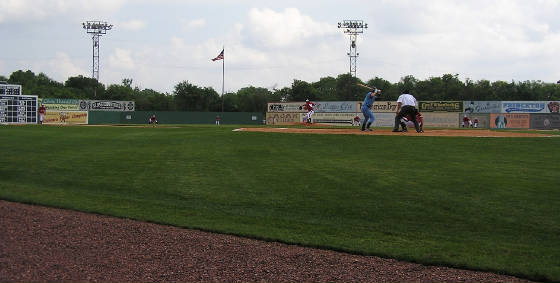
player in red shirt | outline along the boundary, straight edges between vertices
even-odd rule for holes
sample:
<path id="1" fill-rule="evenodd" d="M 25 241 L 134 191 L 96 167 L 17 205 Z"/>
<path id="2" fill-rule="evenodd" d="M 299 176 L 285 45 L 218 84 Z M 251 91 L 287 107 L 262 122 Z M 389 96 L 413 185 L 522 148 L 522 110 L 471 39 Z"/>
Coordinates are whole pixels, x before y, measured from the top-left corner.
<path id="1" fill-rule="evenodd" d="M 463 127 L 469 127 L 469 126 L 471 123 L 470 118 L 466 115 L 464 115 L 463 120 L 462 128 Z"/>
<path id="2" fill-rule="evenodd" d="M 39 107 L 38 111 L 39 117 L 39 124 L 42 124 L 45 116 L 46 114 L 46 109 L 44 105 L 43 104 Z"/>
<path id="3" fill-rule="evenodd" d="M 424 126 L 423 121 L 423 117 L 421 113 L 422 112 L 417 112 L 416 117 L 416 119 L 419 125 L 420 130 L 423 131 L 424 131 L 423 126 Z M 405 116 L 407 117 L 403 117 L 402 122 L 404 122 L 407 127 L 414 127 L 414 123 L 410 120 L 412 120 L 410 115 Z"/>
<path id="4" fill-rule="evenodd" d="M 311 124 L 311 117 L 314 113 L 314 108 L 315 104 L 307 99 L 306 100 L 306 104 L 305 102 L 304 109 L 306 109 L 308 111 L 303 121 L 305 123 Z"/>
<path id="5" fill-rule="evenodd" d="M 158 122 L 155 114 L 153 114 L 149 119 L 149 123 L 152 124 L 153 127 L 155 127 Z"/>
<path id="6" fill-rule="evenodd" d="M 352 125 L 354 126 L 355 125 L 360 126 L 361 124 L 361 120 L 359 116 L 357 114 L 353 119 Z"/>

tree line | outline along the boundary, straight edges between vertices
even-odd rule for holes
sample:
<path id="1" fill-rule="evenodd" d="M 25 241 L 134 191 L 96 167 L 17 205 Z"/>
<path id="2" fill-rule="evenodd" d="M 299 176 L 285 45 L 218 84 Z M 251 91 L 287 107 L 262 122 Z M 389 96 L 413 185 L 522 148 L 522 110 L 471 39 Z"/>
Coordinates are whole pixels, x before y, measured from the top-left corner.
<path id="1" fill-rule="evenodd" d="M 308 99 L 314 101 L 361 101 L 368 90 L 356 84 L 363 83 L 383 90 L 379 100 L 395 101 L 402 91 L 408 90 L 420 101 L 454 101 L 477 100 L 489 101 L 560 100 L 560 84 L 537 81 L 510 82 L 482 80 L 474 81 L 470 79 L 460 80 L 457 75 L 445 74 L 440 77 L 431 77 L 424 80 L 420 80 L 410 75 L 401 78 L 399 82 L 395 83 L 376 77 L 365 82 L 348 74 L 342 74 L 335 77 L 324 77 L 315 82 L 308 82 L 295 79 L 290 87 L 271 89 L 251 86 L 240 89 L 236 92 L 225 93 L 223 98 L 211 87 L 200 87 L 186 81 L 179 82 L 171 93 L 163 93 L 150 89 L 142 89 L 132 86 L 134 80 L 126 78 L 119 84 L 104 85 L 92 78 L 81 76 L 70 77 L 63 83 L 52 80 L 44 73 L 36 74 L 29 70 L 25 71 L 19 70 L 7 77 L 0 76 L 0 81 L 22 85 L 24 95 L 37 95 L 41 98 L 59 98 L 105 100 L 135 100 L 136 110 L 143 111 L 187 111 L 238 112 L 266 112 L 267 102 L 276 102 L 304 101 Z"/>

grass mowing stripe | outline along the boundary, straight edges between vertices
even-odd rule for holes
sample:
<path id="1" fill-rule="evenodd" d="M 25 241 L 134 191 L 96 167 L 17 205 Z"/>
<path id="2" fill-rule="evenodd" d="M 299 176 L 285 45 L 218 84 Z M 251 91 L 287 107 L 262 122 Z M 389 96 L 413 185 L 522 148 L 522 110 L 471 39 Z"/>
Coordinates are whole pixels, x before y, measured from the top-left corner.
<path id="1" fill-rule="evenodd" d="M 178 128 L 44 127 L 0 127 L 0 141 L 7 149 L 0 160 L 0 198 L 55 206 L 175 225 L 366 254 L 374 254 L 425 263 L 495 271 L 541 280 L 560 281 L 560 268 L 555 256 L 560 253 L 559 214 L 560 202 L 557 185 L 559 167 L 557 150 L 560 140 L 540 138 L 453 138 L 380 136 L 276 134 L 232 132 L 233 127 L 186 126 Z"/>

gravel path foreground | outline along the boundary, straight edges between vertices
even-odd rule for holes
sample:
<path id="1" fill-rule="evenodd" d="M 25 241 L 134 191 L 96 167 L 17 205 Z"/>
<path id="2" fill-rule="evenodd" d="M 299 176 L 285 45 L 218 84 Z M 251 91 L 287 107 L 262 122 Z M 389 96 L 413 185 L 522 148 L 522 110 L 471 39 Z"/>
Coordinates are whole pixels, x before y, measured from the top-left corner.
<path id="1" fill-rule="evenodd" d="M 0 282 L 529 282 L 515 277 L 435 266 L 427 266 L 371 256 L 362 256 L 219 234 L 66 210 L 9 202 L 0 200 Z"/>

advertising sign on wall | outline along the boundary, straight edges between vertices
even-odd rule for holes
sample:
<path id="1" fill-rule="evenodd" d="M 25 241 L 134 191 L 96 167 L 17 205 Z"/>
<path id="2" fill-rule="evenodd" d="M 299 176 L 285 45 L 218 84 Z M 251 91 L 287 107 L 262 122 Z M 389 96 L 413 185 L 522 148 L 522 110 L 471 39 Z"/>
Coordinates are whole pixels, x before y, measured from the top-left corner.
<path id="1" fill-rule="evenodd" d="M 472 113 L 500 113 L 502 109 L 502 102 L 500 101 L 466 101 L 463 103 L 464 109 L 463 113 L 464 112 L 469 114 Z"/>
<path id="2" fill-rule="evenodd" d="M 88 124 L 88 111 L 65 111 L 47 110 L 42 124 L 60 124 L 64 125 L 79 124 Z"/>
<path id="3" fill-rule="evenodd" d="M 531 114 L 530 121 L 530 127 L 533 129 L 539 129 L 543 130 L 552 129 L 560 129 L 560 115 L 558 114 Z"/>
<path id="4" fill-rule="evenodd" d="M 270 113 L 266 113 L 266 124 L 269 125 L 282 125 L 297 123 L 302 121 L 302 114 L 300 113 L 274 113 L 268 112 Z"/>
<path id="5" fill-rule="evenodd" d="M 359 109 L 358 102 L 352 101 L 327 101 L 323 102 L 319 101 L 320 102 L 315 102 L 314 112 L 337 113 L 354 113 L 360 111 Z M 308 111 L 304 107 L 306 102 L 278 102 L 274 103 L 267 103 L 267 112 L 290 112 L 294 113 L 298 112 L 305 113 Z"/>
<path id="6" fill-rule="evenodd" d="M 79 106 L 80 100 L 76 99 L 72 99 L 50 98 L 41 98 L 43 99 L 39 99 L 39 105 L 44 105 L 46 110 L 68 110 L 75 111 L 80 110 Z"/>
<path id="7" fill-rule="evenodd" d="M 550 113 L 548 106 L 548 101 L 502 101 L 502 111 L 499 113 Z"/>
<path id="8" fill-rule="evenodd" d="M 526 114 L 518 113 L 514 114 L 494 113 L 490 115 L 490 128 L 529 128 L 530 124 L 530 114 Z"/>
<path id="9" fill-rule="evenodd" d="M 282 112 L 286 113 L 303 112 L 308 112 L 302 107 L 306 104 L 302 102 L 276 102 L 272 103 L 267 103 L 267 112 Z"/>
<path id="10" fill-rule="evenodd" d="M 502 104 L 502 109 L 501 113 L 541 113 L 546 111 L 546 103 L 541 101 L 504 101 Z"/>
<path id="11" fill-rule="evenodd" d="M 372 111 L 375 116 L 375 113 L 386 113 L 388 112 L 395 113 L 397 106 L 397 102 L 395 101 L 375 101 L 372 107 Z M 362 103 L 363 102 L 359 102 L 359 107 L 361 107 Z M 360 109 L 357 110 L 360 111 Z"/>
<path id="12" fill-rule="evenodd" d="M 135 111 L 135 101 L 123 101 L 101 100 L 81 100 L 79 103 L 79 109 L 83 111 L 87 110 L 102 111 Z"/>
<path id="13" fill-rule="evenodd" d="M 560 113 L 560 102 L 558 101 L 549 101 L 548 100 L 547 105 L 548 112 L 553 113 Z"/>
<path id="14" fill-rule="evenodd" d="M 336 113 L 354 113 L 359 111 L 358 104 L 358 102 L 350 101 L 330 101 L 326 102 L 316 102 L 314 109 L 315 112 Z"/>
<path id="15" fill-rule="evenodd" d="M 461 101 L 422 101 L 418 102 L 419 111 L 422 112 L 462 112 L 463 110 L 463 106 Z"/>

